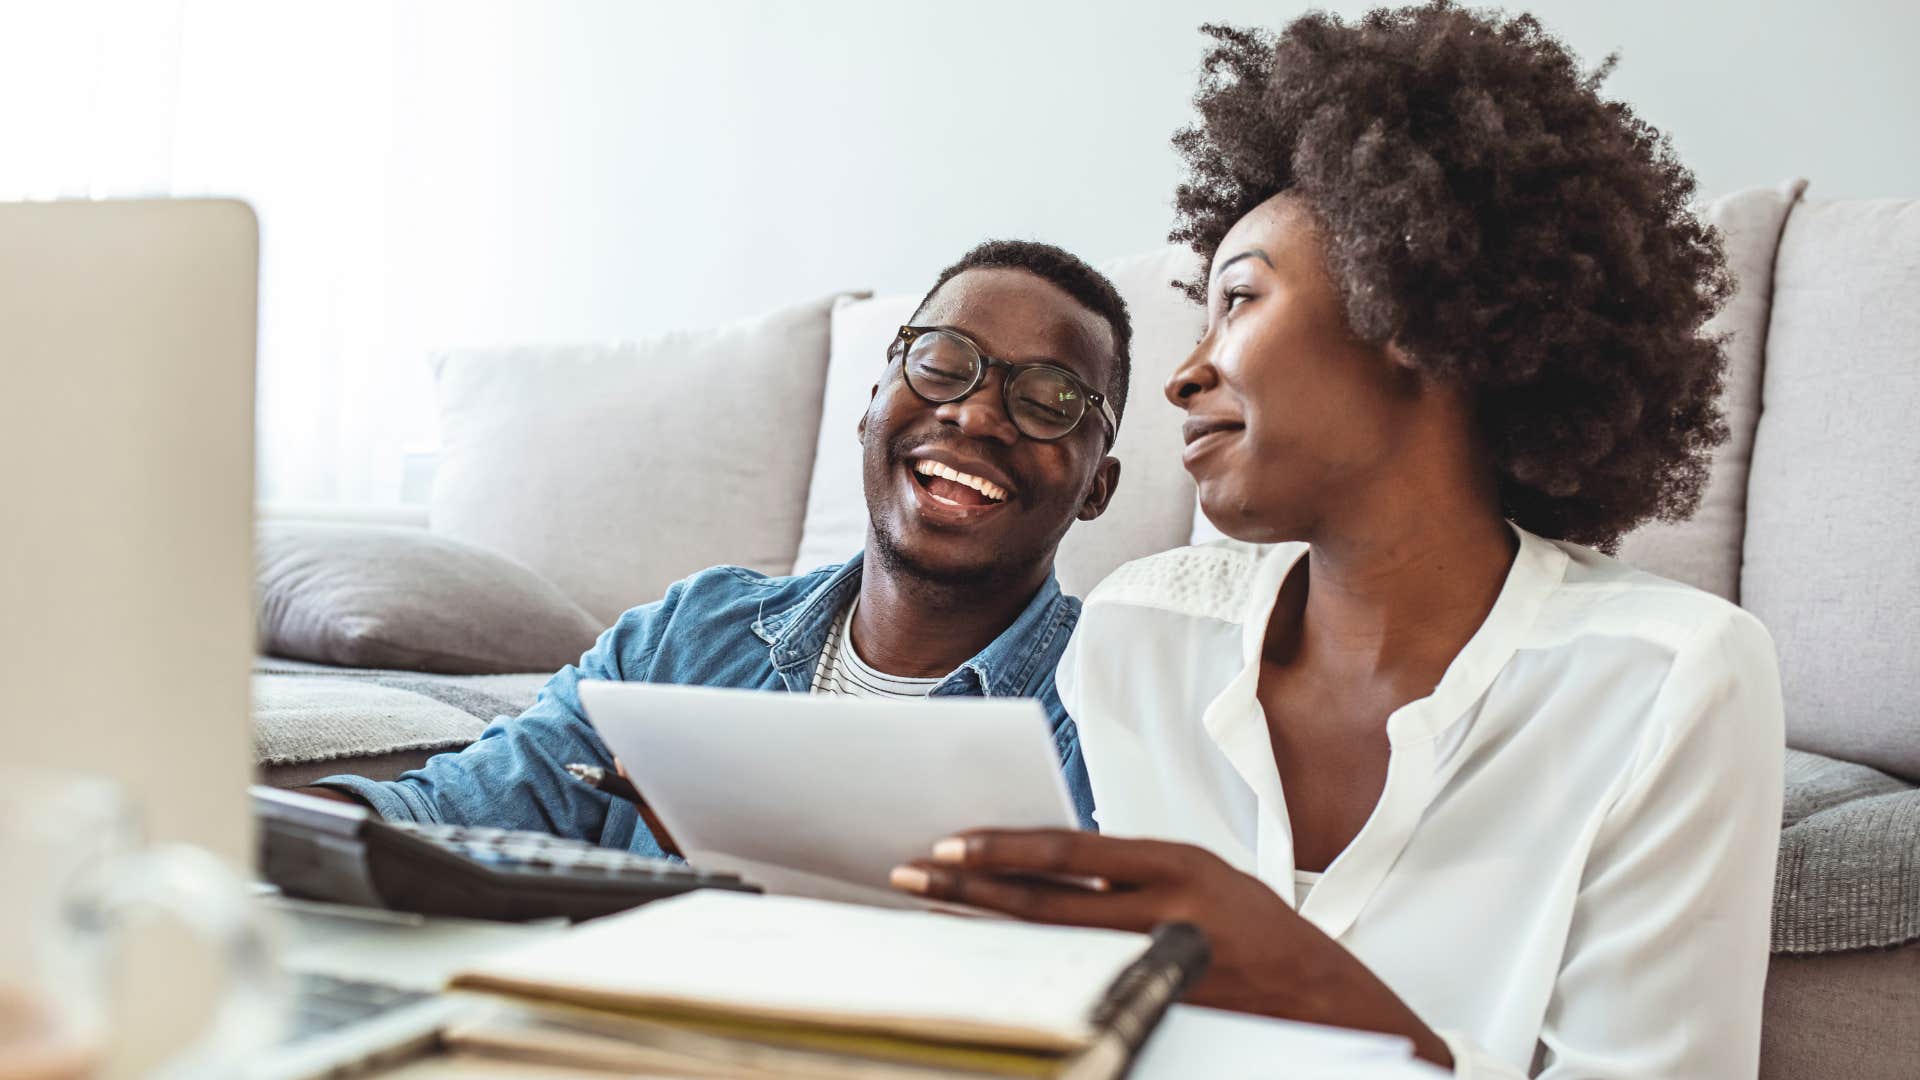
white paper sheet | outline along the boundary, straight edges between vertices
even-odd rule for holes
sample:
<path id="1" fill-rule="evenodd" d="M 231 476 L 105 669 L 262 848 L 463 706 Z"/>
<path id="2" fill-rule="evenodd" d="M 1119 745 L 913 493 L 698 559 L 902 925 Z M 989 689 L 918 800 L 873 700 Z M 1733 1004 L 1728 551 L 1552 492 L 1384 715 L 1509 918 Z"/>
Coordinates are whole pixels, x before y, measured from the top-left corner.
<path id="1" fill-rule="evenodd" d="M 887 875 L 894 866 L 929 854 L 933 842 L 969 827 L 1078 827 L 1043 710 L 1035 699 L 954 697 L 904 702 L 588 680 L 580 684 L 580 696 L 597 731 L 621 761 L 688 859 L 701 868 L 738 870 L 770 891 L 832 899 L 901 904 L 911 899 L 889 889 Z"/>
<path id="2" fill-rule="evenodd" d="M 1413 1057 L 1411 1041 L 1400 1037 L 1272 1019 L 1195 1006 L 1175 1004 L 1138 1054 L 1132 1075 L 1137 1080 L 1171 1080 L 1190 1077 L 1230 1080 L 1283 1077 L 1294 1080 L 1441 1080 L 1449 1074 Z"/>

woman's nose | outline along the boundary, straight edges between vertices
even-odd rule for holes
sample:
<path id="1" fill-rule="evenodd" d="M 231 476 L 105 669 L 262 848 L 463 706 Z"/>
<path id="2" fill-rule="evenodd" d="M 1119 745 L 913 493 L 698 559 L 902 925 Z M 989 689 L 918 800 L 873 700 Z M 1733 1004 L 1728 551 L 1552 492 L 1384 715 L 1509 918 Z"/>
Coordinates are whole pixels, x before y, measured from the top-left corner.
<path id="1" fill-rule="evenodd" d="M 1164 385 L 1163 391 L 1169 402 L 1183 410 L 1189 408 L 1194 397 L 1218 385 L 1218 372 L 1211 362 L 1210 339 L 1203 339 L 1175 370 Z"/>

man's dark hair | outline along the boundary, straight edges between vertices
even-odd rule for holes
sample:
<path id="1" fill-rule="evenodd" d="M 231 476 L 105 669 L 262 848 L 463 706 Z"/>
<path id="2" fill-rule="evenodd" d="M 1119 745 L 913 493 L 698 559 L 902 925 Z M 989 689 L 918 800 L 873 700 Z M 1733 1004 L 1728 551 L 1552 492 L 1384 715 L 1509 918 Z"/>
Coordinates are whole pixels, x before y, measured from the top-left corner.
<path id="1" fill-rule="evenodd" d="M 942 271 L 913 313 L 916 319 L 942 287 L 961 272 L 977 269 L 1017 269 L 1027 271 L 1059 287 L 1078 303 L 1108 322 L 1115 344 L 1114 362 L 1104 391 L 1118 419 L 1124 415 L 1130 376 L 1131 325 L 1127 305 L 1111 281 L 1105 275 L 1074 255 L 1054 245 L 1023 240 L 988 240 L 978 245 Z"/>
<path id="2" fill-rule="evenodd" d="M 1215 25 L 1195 103 L 1200 121 L 1174 136 L 1190 175 L 1177 191 L 1175 241 L 1189 243 L 1209 265 L 1224 235 L 1246 212 L 1282 191 L 1298 194 L 1321 226 L 1331 275 L 1354 333 L 1376 346 L 1396 343 L 1423 372 L 1466 388 L 1498 473 L 1504 514 L 1531 532 L 1609 549 L 1641 521 L 1684 519 L 1699 505 L 1712 451 L 1727 435 L 1719 400 L 1726 362 L 1721 342 L 1701 330 L 1731 291 L 1718 236 L 1688 208 L 1696 184 L 1659 132 L 1597 91 L 1614 59 L 1583 75 L 1572 52 L 1531 17 L 1469 11 L 1439 0 L 1425 5 L 1372 11 L 1352 26 L 1321 12 L 1292 21 L 1279 35 Z M 1183 286 L 1204 302 L 1205 280 Z"/>

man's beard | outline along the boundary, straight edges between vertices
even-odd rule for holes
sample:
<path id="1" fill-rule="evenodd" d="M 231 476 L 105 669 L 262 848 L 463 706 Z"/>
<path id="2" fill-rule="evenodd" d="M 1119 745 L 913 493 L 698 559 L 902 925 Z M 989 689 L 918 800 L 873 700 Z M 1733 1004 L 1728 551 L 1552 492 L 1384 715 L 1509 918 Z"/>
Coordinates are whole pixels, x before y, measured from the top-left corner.
<path id="1" fill-rule="evenodd" d="M 872 549 L 868 556 L 888 575 L 932 590 L 949 591 L 1018 584 L 1029 579 L 1036 561 L 1051 564 L 1053 553 L 1065 531 L 1065 525 L 1050 543 L 1025 556 L 999 548 L 977 563 L 957 567 L 932 565 L 913 555 L 896 530 L 895 523 L 871 511 L 877 500 L 887 497 L 878 491 L 866 491 Z M 886 440 L 884 475 L 891 477 L 906 469 L 909 453 L 940 440 L 924 435 L 917 437 L 893 437 L 888 433 L 878 435 Z M 901 513 L 913 512 L 904 505 Z M 879 433 L 869 431 L 869 439 Z M 918 482 L 910 476 L 908 483 Z"/>
<path id="2" fill-rule="evenodd" d="M 881 568 L 891 576 L 913 580 L 925 585 L 945 589 L 989 586 L 1019 577 L 1018 567 L 1008 565 L 1011 560 L 997 559 L 962 567 L 935 567 L 915 558 L 900 541 L 888 523 L 870 517 L 870 528 L 874 550 L 870 553 Z"/>

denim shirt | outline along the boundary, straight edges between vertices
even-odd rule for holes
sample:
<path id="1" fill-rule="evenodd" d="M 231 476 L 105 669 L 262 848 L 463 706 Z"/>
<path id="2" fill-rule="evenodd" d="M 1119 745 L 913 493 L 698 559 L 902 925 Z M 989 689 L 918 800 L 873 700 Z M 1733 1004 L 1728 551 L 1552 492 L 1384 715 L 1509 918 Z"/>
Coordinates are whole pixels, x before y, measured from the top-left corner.
<path id="1" fill-rule="evenodd" d="M 572 761 L 612 767 L 611 755 L 585 716 L 577 693 L 580 679 L 607 679 L 807 693 L 834 620 L 859 591 L 862 556 L 795 577 L 770 577 L 739 567 L 710 568 L 672 585 L 662 600 L 628 610 L 576 664 L 563 669 L 544 684 L 534 704 L 516 718 L 498 717 L 473 744 L 458 752 L 440 754 L 392 783 L 335 775 L 317 783 L 357 794 L 388 820 L 478 825 L 543 831 L 653 856 L 661 850 L 630 802 L 609 797 L 571 778 L 562 767 Z M 1065 779 L 1083 828 L 1092 829 L 1092 795 L 1075 728 L 1056 692 L 1054 672 L 1081 611 L 1080 600 L 1064 595 L 1051 575 L 1017 619 L 989 645 L 934 687 L 934 695 L 1023 696 L 1038 698 L 1046 710 Z"/>

